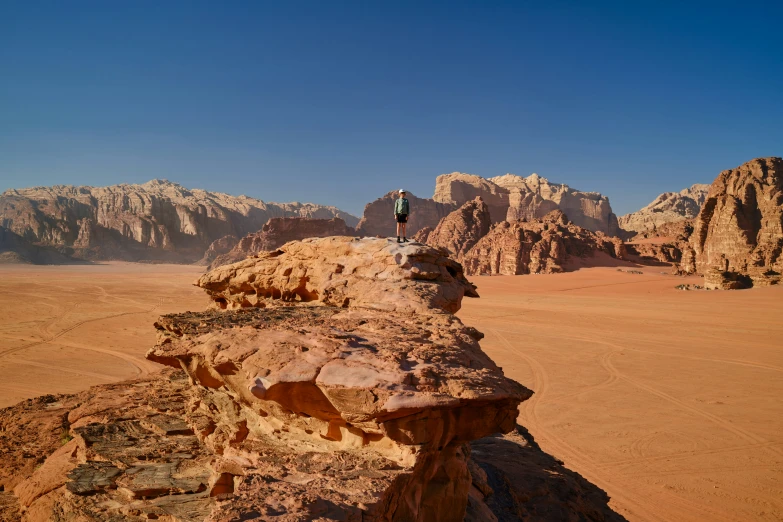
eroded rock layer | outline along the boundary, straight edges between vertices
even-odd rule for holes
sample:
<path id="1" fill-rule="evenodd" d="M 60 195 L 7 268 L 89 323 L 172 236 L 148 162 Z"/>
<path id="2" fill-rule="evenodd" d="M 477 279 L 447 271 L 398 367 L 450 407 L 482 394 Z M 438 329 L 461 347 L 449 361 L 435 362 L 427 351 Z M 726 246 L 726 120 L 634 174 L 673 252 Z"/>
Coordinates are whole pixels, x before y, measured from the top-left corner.
<path id="1" fill-rule="evenodd" d="M 428 244 L 435 247 L 447 249 L 454 257 L 458 261 L 483 237 L 489 232 L 492 223 L 490 209 L 479 195 L 441 220 L 437 227 L 430 233 L 413 238 L 422 239 Z"/>
<path id="2" fill-rule="evenodd" d="M 431 314 L 442 311 L 454 313 L 458 310 L 463 296 L 478 297 L 475 287 L 465 279 L 461 265 L 448 257 L 448 253 L 425 245 L 407 243 L 399 244 L 392 240 L 371 238 L 330 237 L 315 238 L 289 243 L 275 251 L 262 253 L 237 263 L 217 268 L 202 276 L 197 282 L 221 308 L 263 307 L 281 300 L 285 302 L 318 302 L 338 307 L 359 306 L 389 311 L 414 311 Z"/>
<path id="3" fill-rule="evenodd" d="M 195 189 L 191 190 L 164 180 L 154 180 L 140 185 L 124 184 L 106 187 L 58 186 L 9 190 L 0 195 L 0 220 L 6 227 L 26 240 L 39 245 L 72 248 L 75 256 L 88 259 L 163 260 L 178 262 L 197 262 L 212 242 L 227 235 L 239 237 L 258 230 L 272 217 L 343 218 L 350 226 L 358 223 L 356 218 L 335 208 L 305 203 L 268 203 L 244 196 L 237 197 Z"/>
<path id="4" fill-rule="evenodd" d="M 314 237 L 343 236 L 351 236 L 355 234 L 354 229 L 346 225 L 345 221 L 339 218 L 325 219 L 297 218 L 272 218 L 257 232 L 248 235 L 241 239 L 228 251 L 215 257 L 208 266 L 210 270 L 216 267 L 237 262 L 260 252 L 271 251 L 291 241 Z"/>
<path id="5" fill-rule="evenodd" d="M 490 274 L 513 275 L 564 272 L 584 258 L 592 258 L 601 254 L 621 260 L 625 254 L 625 247 L 620 239 L 589 231 L 570 222 L 561 211 L 553 211 L 542 219 L 531 221 L 502 222 L 497 224 L 462 257 L 462 263 L 467 275 Z"/>
<path id="6" fill-rule="evenodd" d="M 626 231 L 639 233 L 649 230 L 655 230 L 665 224 L 696 218 L 706 198 L 710 185 L 704 184 L 695 184 L 679 192 L 667 192 L 660 195 L 648 205 L 636 212 L 621 216 L 618 221 L 621 228 Z"/>
<path id="7" fill-rule="evenodd" d="M 783 158 L 772 157 L 755 159 L 737 168 L 722 172 L 712 184 L 704 205 L 695 221 L 688 252 L 683 253 L 682 267 L 685 272 L 705 274 L 712 270 L 741 274 L 760 284 L 772 284 L 783 271 Z"/>

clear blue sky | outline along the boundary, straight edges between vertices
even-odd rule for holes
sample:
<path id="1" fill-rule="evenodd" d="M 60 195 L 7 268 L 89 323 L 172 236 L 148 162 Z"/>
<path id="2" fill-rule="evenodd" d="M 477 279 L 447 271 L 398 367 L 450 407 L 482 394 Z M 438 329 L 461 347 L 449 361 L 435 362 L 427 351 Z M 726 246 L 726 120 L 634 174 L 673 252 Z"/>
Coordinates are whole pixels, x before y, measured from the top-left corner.
<path id="1" fill-rule="evenodd" d="M 166 178 L 184 185 L 278 201 L 296 200 L 332 204 L 359 215 L 365 203 L 399 186 L 431 198 L 436 175 L 454 170 L 488 176 L 537 172 L 554 181 L 608 195 L 617 214 L 636 210 L 661 192 L 713 180 L 719 171 L 760 156 L 783 155 L 783 2 L 434 2 L 335 2 L 17 1 L 0 0 L 0 188 L 58 184 L 109 184 Z"/>

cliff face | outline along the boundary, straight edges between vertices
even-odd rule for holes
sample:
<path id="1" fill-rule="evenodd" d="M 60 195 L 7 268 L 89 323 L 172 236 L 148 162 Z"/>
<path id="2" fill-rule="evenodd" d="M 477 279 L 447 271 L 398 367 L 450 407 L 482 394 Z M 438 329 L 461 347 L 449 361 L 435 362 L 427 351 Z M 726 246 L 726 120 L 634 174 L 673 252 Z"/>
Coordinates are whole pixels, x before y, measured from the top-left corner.
<path id="1" fill-rule="evenodd" d="M 90 259 L 163 260 L 178 262 L 196 262 L 213 241 L 228 235 L 240 237 L 260 229 L 270 218 L 292 216 L 323 218 L 341 217 L 350 223 L 356 223 L 356 218 L 331 207 L 297 203 L 268 203 L 244 196 L 237 197 L 200 190 L 190 190 L 169 181 L 154 180 L 141 185 L 118 185 L 106 187 L 84 187 L 64 186 L 42 187 L 6 191 L 0 197 L 0 218 L 2 225 L 31 242 L 40 245 L 73 248 L 75 256 Z"/>
<path id="2" fill-rule="evenodd" d="M 241 239 L 228 251 L 215 257 L 210 263 L 209 269 L 243 260 L 247 257 L 265 251 L 272 251 L 288 242 L 313 237 L 344 236 L 353 236 L 356 232 L 346 224 L 341 218 L 325 219 L 295 218 L 272 218 L 258 232 L 250 234 Z"/>
<path id="3" fill-rule="evenodd" d="M 695 218 L 698 214 L 706 199 L 710 186 L 706 184 L 695 184 L 677 193 L 673 192 L 663 193 L 648 205 L 636 212 L 622 216 L 618 219 L 620 227 L 624 230 L 632 232 L 642 232 L 660 227 L 665 224 Z"/>
<path id="4" fill-rule="evenodd" d="M 1 226 L 0 227 L 0 264 L 11 263 L 40 264 L 71 264 L 82 263 L 83 261 L 72 258 L 67 251 L 63 252 L 51 247 L 42 247 L 32 244 L 17 234 Z"/>
<path id="5" fill-rule="evenodd" d="M 503 222 L 493 225 L 491 230 L 472 247 L 461 259 L 467 275 L 489 274 L 512 275 L 564 272 L 569 269 L 572 264 L 601 253 L 616 259 L 623 259 L 625 255 L 624 245 L 619 238 L 597 234 L 569 222 L 562 211 L 556 210 L 539 220 L 527 221 Z"/>
<path id="6" fill-rule="evenodd" d="M 683 256 L 682 268 L 686 272 L 695 272 L 703 274 L 713 270 L 736 275 L 725 279 L 734 281 L 738 275 L 748 276 L 754 284 L 772 284 L 778 282 L 783 271 L 783 168 L 783 159 L 776 157 L 755 159 L 737 168 L 721 172 L 711 186 L 705 202 L 694 224 L 694 230 L 690 238 L 690 248 Z"/>
<path id="7" fill-rule="evenodd" d="M 364 213 L 356 228 L 357 234 L 361 236 L 377 237 L 391 237 L 396 236 L 396 223 L 394 217 L 394 204 L 399 195 L 396 191 L 392 191 L 365 206 Z M 411 213 L 407 225 L 407 233 L 409 238 L 414 236 L 421 229 L 427 227 L 435 228 L 441 219 L 457 208 L 459 205 L 438 202 L 428 199 L 419 198 L 409 192 L 406 197 L 409 201 Z"/>

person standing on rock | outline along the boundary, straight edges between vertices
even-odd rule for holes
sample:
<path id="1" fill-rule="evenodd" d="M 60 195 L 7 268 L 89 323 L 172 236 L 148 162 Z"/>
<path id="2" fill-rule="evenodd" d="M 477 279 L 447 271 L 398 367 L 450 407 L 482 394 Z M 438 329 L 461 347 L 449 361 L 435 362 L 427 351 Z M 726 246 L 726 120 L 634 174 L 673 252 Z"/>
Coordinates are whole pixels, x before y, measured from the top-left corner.
<path id="1" fill-rule="evenodd" d="M 406 197 L 406 193 L 403 189 L 399 189 L 399 198 L 395 201 L 394 214 L 397 225 L 397 243 L 408 242 L 406 236 L 406 227 L 409 211 L 409 203 Z"/>

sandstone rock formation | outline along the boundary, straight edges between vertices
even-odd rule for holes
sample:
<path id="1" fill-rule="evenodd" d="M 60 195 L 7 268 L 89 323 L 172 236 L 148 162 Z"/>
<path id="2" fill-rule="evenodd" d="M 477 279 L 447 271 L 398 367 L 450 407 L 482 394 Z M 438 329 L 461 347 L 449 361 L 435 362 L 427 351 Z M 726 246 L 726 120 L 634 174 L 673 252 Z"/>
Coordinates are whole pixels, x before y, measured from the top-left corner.
<path id="1" fill-rule="evenodd" d="M 491 225 L 491 216 L 489 208 L 479 195 L 473 200 L 469 201 L 441 220 L 437 227 L 427 235 L 425 242 L 432 246 L 447 249 L 454 257 L 458 261 L 483 237 L 489 232 Z"/>
<path id="2" fill-rule="evenodd" d="M 166 315 L 157 320 L 158 341 L 147 357 L 173 368 L 141 380 L 97 387 L 76 396 L 43 397 L 0 411 L 0 452 L 5 458 L 0 474 L 0 517 L 19 515 L 24 522 L 128 520 L 215 521 L 244 520 L 281 521 L 494 521 L 555 514 L 566 519 L 623 520 L 607 507 L 607 495 L 541 452 L 515 423 L 519 406 L 532 392 L 506 377 L 478 346 L 483 335 L 454 316 L 464 295 L 476 295 L 457 264 L 432 246 L 342 237 L 288 243 L 282 249 L 215 270 L 198 280 L 218 306 L 205 312 Z M 291 301 L 292 292 L 306 299 Z"/>
<path id="3" fill-rule="evenodd" d="M 749 276 L 754 284 L 773 284 L 783 271 L 783 158 L 772 157 L 755 159 L 737 168 L 721 172 L 711 186 L 706 200 L 695 222 L 688 251 L 684 252 L 681 266 L 684 272 L 706 274 L 712 269 Z"/>
<path id="4" fill-rule="evenodd" d="M 88 259 L 157 260 L 179 262 L 194 262 L 201 258 L 212 241 L 228 235 L 240 237 L 260 229 L 270 218 L 292 216 L 322 218 L 340 217 L 351 225 L 358 219 L 335 208 L 301 203 L 268 203 L 244 196 L 237 197 L 195 189 L 191 190 L 164 180 L 154 180 L 141 185 L 118 185 L 106 187 L 87 187 L 59 186 L 9 190 L 0 195 L 0 217 L 4 226 L 28 241 L 43 246 L 72 247 L 75 256 Z"/>
<path id="5" fill-rule="evenodd" d="M 622 259 L 625 255 L 625 248 L 621 240 L 615 237 L 610 238 L 600 233 L 593 233 L 568 221 L 564 213 L 558 210 L 550 213 L 542 219 L 534 221 L 501 222 L 497 224 L 461 258 L 466 274 L 470 275 L 485 274 L 513 275 L 563 272 L 585 259 L 594 257 L 602 254 L 617 259 Z"/>
<path id="6" fill-rule="evenodd" d="M 477 197 L 481 197 L 489 209 L 492 222 L 540 219 L 553 210 L 562 210 L 573 223 L 589 230 L 615 236 L 621 233 L 616 216 L 612 213 L 608 198 L 598 193 L 577 191 L 565 185 L 551 183 L 547 179 L 534 174 L 526 178 L 510 174 L 487 179 L 475 175 L 456 172 L 437 176 L 433 199 L 422 199 L 408 194 L 412 212 L 407 231 L 410 238 L 425 227 L 435 228 L 443 217 Z M 362 219 L 357 227 L 357 233 L 362 236 L 392 237 L 395 233 L 395 225 L 393 219 L 393 205 L 398 193 L 390 192 L 383 197 L 367 205 Z"/>
<path id="7" fill-rule="evenodd" d="M 217 258 L 231 251 L 239 242 L 239 239 L 235 236 L 229 235 L 218 239 L 212 242 L 204 254 L 201 260 L 196 264 L 205 265 L 209 265 Z"/>
<path id="8" fill-rule="evenodd" d="M 296 218 L 273 218 L 257 232 L 247 235 L 236 243 L 232 249 L 216 257 L 210 262 L 209 269 L 243 260 L 250 255 L 265 251 L 272 251 L 288 242 L 313 237 L 344 236 L 355 236 L 355 231 L 351 228 L 340 218 L 324 219 Z"/>
<path id="9" fill-rule="evenodd" d="M 276 302 L 319 302 L 338 307 L 359 306 L 388 311 L 413 311 L 425 313 L 442 310 L 455 314 L 463 296 L 478 297 L 474 286 L 465 279 L 461 265 L 451 259 L 442 251 L 422 245 L 399 244 L 392 240 L 368 238 L 328 237 L 313 238 L 287 244 L 274 252 L 264 252 L 235 264 L 219 267 L 204 275 L 197 282 L 221 308 L 263 307 Z"/>
<path id="10" fill-rule="evenodd" d="M 476 175 L 455 172 L 450 174 L 444 174 L 437 177 L 433 200 L 458 207 L 478 197 L 483 199 L 489 210 L 493 222 L 505 221 L 509 205 L 509 194 L 507 190 L 488 180 Z"/>
<path id="11" fill-rule="evenodd" d="M 393 191 L 366 205 L 363 216 L 356 227 L 356 233 L 361 236 L 378 237 L 396 237 L 396 224 L 394 218 L 394 203 L 398 196 L 397 191 Z M 428 199 L 419 198 L 409 192 L 406 197 L 409 201 L 411 213 L 407 225 L 407 230 L 408 237 L 412 237 L 421 229 L 426 227 L 435 228 L 441 219 L 457 208 L 459 205 L 438 202 Z"/>
<path id="12" fill-rule="evenodd" d="M 619 227 L 626 231 L 641 232 L 652 229 L 653 230 L 665 224 L 696 218 L 706 198 L 710 185 L 704 184 L 695 184 L 677 193 L 673 192 L 667 192 L 660 195 L 648 205 L 636 212 L 619 217 Z"/>
<path id="13" fill-rule="evenodd" d="M 556 184 L 534 173 L 525 178 L 511 174 L 492 178 L 488 180 L 510 192 L 510 205 L 506 220 L 511 221 L 519 219 L 528 219 L 541 218 L 552 210 L 558 209 L 564 212 L 570 221 L 576 225 L 594 232 L 600 232 L 616 237 L 620 232 L 616 215 L 612 212 L 608 198 L 596 192 L 582 192 L 563 184 Z"/>
<path id="14" fill-rule="evenodd" d="M 84 262 L 70 256 L 67 249 L 63 251 L 49 247 L 41 247 L 33 244 L 11 231 L 4 227 L 0 226 L 0 264 L 13 263 L 38 264 L 72 264 Z"/>

